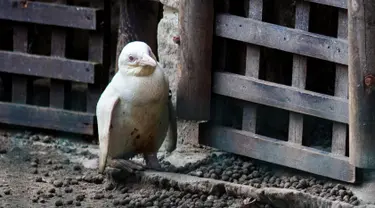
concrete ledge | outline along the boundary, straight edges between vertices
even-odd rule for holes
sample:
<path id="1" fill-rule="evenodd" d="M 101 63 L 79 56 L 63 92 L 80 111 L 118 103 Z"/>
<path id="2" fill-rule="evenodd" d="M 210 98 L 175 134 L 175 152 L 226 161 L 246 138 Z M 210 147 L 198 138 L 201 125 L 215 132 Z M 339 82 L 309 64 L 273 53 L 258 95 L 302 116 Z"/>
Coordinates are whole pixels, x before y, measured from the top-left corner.
<path id="1" fill-rule="evenodd" d="M 246 186 L 218 180 L 202 178 L 188 175 L 173 173 L 149 171 L 141 172 L 141 179 L 145 182 L 150 182 L 165 187 L 175 187 L 181 190 L 199 193 L 215 194 L 216 193 L 240 196 L 251 197 L 261 202 L 271 204 L 275 207 L 281 208 L 294 207 L 340 208 L 350 208 L 354 206 L 347 203 L 335 201 L 331 201 L 295 190 L 276 188 L 254 188 L 250 186 Z M 375 205 L 363 205 L 355 207 L 362 207 L 375 208 Z"/>

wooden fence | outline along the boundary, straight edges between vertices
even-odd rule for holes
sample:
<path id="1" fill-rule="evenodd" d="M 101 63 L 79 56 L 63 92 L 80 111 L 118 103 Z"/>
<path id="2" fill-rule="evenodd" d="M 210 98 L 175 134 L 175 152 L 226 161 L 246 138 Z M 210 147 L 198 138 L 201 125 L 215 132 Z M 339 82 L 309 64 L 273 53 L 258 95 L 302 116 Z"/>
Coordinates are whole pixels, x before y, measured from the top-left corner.
<path id="1" fill-rule="evenodd" d="M 61 0 L 51 3 L 31 1 L 2 0 L 0 4 L 0 25 L 2 29 L 0 43 L 0 75 L 4 89 L 0 104 L 0 123 L 41 128 L 90 135 L 95 134 L 95 107 L 101 89 L 108 81 L 108 59 L 105 54 L 106 48 L 105 42 L 107 37 L 104 32 L 108 26 L 108 8 L 103 1 L 91 1 L 81 6 L 74 4 L 70 1 Z M 36 93 L 33 89 L 38 80 L 47 80 L 48 93 L 42 99 L 47 99 L 47 104 L 42 106 L 35 102 Z M 43 41 L 48 43 L 40 47 L 44 51 L 47 45 L 48 51 L 39 54 L 33 45 L 37 44 L 31 36 L 36 28 L 43 28 L 46 33 L 40 33 Z M 79 58 L 71 56 L 77 48 L 72 43 L 72 39 L 75 33 L 86 34 L 81 40 L 80 44 L 88 46 L 80 50 Z M 76 96 L 72 94 L 72 86 L 78 85 L 84 86 L 84 94 Z M 74 109 L 76 100 L 83 100 L 83 107 Z M 70 44 L 71 48 L 67 49 Z"/>
<path id="2" fill-rule="evenodd" d="M 262 21 L 264 14 L 268 12 L 264 6 L 263 0 L 249 0 L 247 14 L 243 16 L 231 14 L 228 10 L 233 2 L 222 0 L 219 7 L 215 6 L 215 23 L 208 17 L 199 19 L 203 22 L 198 27 L 214 25 L 214 39 L 213 66 L 212 87 L 213 96 L 232 98 L 229 102 L 238 103 L 242 106 L 242 125 L 238 128 L 231 126 L 226 126 L 217 121 L 221 114 L 235 114 L 234 109 L 225 105 L 219 100 L 207 100 L 198 104 L 206 106 L 211 104 L 213 110 L 210 118 L 206 115 L 195 115 L 192 111 L 188 117 L 196 117 L 210 122 L 200 125 L 200 143 L 230 152 L 336 179 L 348 182 L 356 182 L 356 168 L 349 163 L 347 147 L 348 107 L 348 75 L 347 11 L 346 0 L 299 0 L 295 1 L 294 27 L 288 27 Z M 258 74 L 265 69 L 260 69 L 261 48 L 268 48 L 286 52 L 293 53 L 291 86 L 261 79 Z M 286 141 L 261 135 L 256 131 L 257 123 L 257 112 L 259 104 L 289 111 L 289 124 L 288 137 Z M 307 61 L 312 58 L 335 63 L 334 94 L 330 95 L 311 91 L 306 89 L 307 71 Z M 304 145 L 303 128 L 305 115 L 316 117 L 327 120 L 333 121 L 331 144 L 331 151 L 324 151 Z M 337 8 L 337 37 L 330 37 L 326 35 L 317 34 L 309 31 L 310 4 L 321 4 Z M 240 56 L 241 52 L 237 51 L 233 56 L 228 50 L 228 40 L 234 40 L 238 44 L 246 44 L 245 67 L 244 72 L 238 73 L 230 67 L 238 67 L 238 65 L 225 63 L 236 56 Z M 186 77 L 198 77 L 199 81 L 190 81 L 190 85 L 206 82 L 210 83 L 207 77 L 199 78 L 201 69 L 192 69 L 200 64 L 190 66 L 182 62 L 182 72 L 187 73 Z M 184 92 L 194 90 L 198 93 L 194 96 L 189 96 L 191 101 L 209 91 L 204 83 L 201 87 L 184 85 Z M 199 9 L 190 8 L 190 14 L 183 13 L 181 18 L 183 22 L 181 31 L 185 32 L 189 27 L 186 19 L 188 15 L 194 16 L 193 11 L 198 13 Z M 209 1 L 205 7 L 210 15 L 214 1 Z M 181 58 L 187 57 L 191 52 L 184 50 Z M 184 34 L 181 34 L 181 47 L 184 43 Z M 279 119 L 275 115 L 267 118 L 273 120 Z M 185 93 L 180 92 L 180 97 L 186 98 Z M 211 55 L 200 54 L 210 59 Z M 230 118 L 220 118 L 225 121 Z M 197 32 L 196 36 L 203 35 Z"/>

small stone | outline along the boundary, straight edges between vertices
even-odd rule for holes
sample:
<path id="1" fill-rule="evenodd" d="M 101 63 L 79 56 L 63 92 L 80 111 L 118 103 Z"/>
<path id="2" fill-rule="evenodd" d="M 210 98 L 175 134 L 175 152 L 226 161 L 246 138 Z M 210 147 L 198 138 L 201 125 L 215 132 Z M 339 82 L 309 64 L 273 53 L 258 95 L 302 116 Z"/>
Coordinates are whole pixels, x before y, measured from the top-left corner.
<path id="1" fill-rule="evenodd" d="M 63 201 L 59 199 L 56 201 L 55 202 L 55 206 L 63 206 Z"/>
<path id="2" fill-rule="evenodd" d="M 43 182 L 43 178 L 41 177 L 37 177 L 35 180 L 35 182 Z"/>
<path id="3" fill-rule="evenodd" d="M 104 195 L 100 193 L 95 193 L 93 197 L 93 199 L 100 199 L 104 198 Z"/>
<path id="4" fill-rule="evenodd" d="M 52 137 L 48 136 L 44 136 L 42 139 L 42 142 L 46 143 L 50 143 L 52 141 Z"/>
<path id="5" fill-rule="evenodd" d="M 78 181 L 76 179 L 72 179 L 70 182 L 71 185 L 78 185 Z"/>
<path id="6" fill-rule="evenodd" d="M 46 201 L 46 200 L 42 198 L 42 200 L 41 198 L 39 202 L 41 203 L 45 203 Z"/>
<path id="7" fill-rule="evenodd" d="M 71 199 L 70 199 L 66 201 L 67 206 L 68 205 L 72 205 L 74 201 Z"/>
<path id="8" fill-rule="evenodd" d="M 77 201 L 76 200 L 75 206 L 81 206 L 81 202 Z"/>
<path id="9" fill-rule="evenodd" d="M 31 140 L 34 141 L 39 141 L 40 139 L 38 135 L 34 135 L 28 138 Z"/>
<path id="10" fill-rule="evenodd" d="M 114 200 L 113 203 L 114 206 L 116 206 L 120 205 L 120 201 L 118 200 Z"/>
<path id="11" fill-rule="evenodd" d="M 36 168 L 32 168 L 31 171 L 32 174 L 38 174 L 38 169 Z"/>
<path id="12" fill-rule="evenodd" d="M 50 159 L 49 158 L 46 162 L 46 164 L 51 165 L 52 164 L 52 160 Z"/>
<path id="13" fill-rule="evenodd" d="M 62 187 L 63 183 L 63 182 L 59 180 L 55 180 L 53 183 L 54 186 L 57 187 Z"/>
<path id="14" fill-rule="evenodd" d="M 76 201 L 83 201 L 85 199 L 85 195 L 81 194 L 76 196 Z"/>
<path id="15" fill-rule="evenodd" d="M 339 196 L 344 197 L 346 193 L 346 191 L 342 189 L 341 188 L 338 192 Z"/>
<path id="16" fill-rule="evenodd" d="M 6 189 L 5 191 L 4 189 L 4 194 L 6 195 L 10 195 L 11 194 L 11 190 L 10 189 Z"/>
<path id="17" fill-rule="evenodd" d="M 73 170 L 75 171 L 79 171 L 82 170 L 81 166 L 77 164 L 73 166 Z"/>
<path id="18" fill-rule="evenodd" d="M 64 189 L 65 193 L 72 193 L 73 191 L 74 190 L 70 187 L 67 187 Z"/>
<path id="19" fill-rule="evenodd" d="M 360 204 L 361 203 L 357 200 L 355 200 L 350 203 L 355 206 L 356 206 Z"/>
<path id="20" fill-rule="evenodd" d="M 107 183 L 105 187 L 105 190 L 109 191 L 114 189 L 114 187 L 115 187 L 113 183 Z"/>
<path id="21" fill-rule="evenodd" d="M 49 173 L 47 172 L 45 172 L 44 175 L 45 177 L 49 177 Z"/>
<path id="22" fill-rule="evenodd" d="M 39 198 L 38 196 L 33 196 L 32 199 L 33 204 L 34 203 L 38 202 Z"/>
<path id="23" fill-rule="evenodd" d="M 350 197 L 347 195 L 346 194 L 343 198 L 343 199 L 345 202 L 349 202 Z"/>

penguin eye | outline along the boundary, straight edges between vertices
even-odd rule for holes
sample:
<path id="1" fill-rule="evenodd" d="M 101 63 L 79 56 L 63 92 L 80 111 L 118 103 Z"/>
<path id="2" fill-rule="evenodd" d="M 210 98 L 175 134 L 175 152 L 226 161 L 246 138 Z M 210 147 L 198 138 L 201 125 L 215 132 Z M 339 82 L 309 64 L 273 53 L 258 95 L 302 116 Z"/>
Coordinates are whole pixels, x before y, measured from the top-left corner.
<path id="1" fill-rule="evenodd" d="M 129 57 L 129 61 L 133 62 L 135 59 L 131 54 Z"/>

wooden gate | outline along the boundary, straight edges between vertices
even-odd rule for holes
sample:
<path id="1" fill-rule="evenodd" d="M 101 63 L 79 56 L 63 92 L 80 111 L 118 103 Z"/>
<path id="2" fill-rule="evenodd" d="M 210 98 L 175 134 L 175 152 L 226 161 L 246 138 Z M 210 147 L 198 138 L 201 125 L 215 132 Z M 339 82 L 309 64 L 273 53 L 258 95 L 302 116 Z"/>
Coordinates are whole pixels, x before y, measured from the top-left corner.
<path id="1" fill-rule="evenodd" d="M 247 13 L 242 16 L 230 13 L 229 9 L 233 1 L 222 1 L 215 9 L 213 67 L 212 89 L 213 97 L 219 97 L 230 98 L 228 102 L 240 105 L 242 109 L 241 124 L 237 127 L 223 124 L 230 118 L 226 117 L 222 118 L 221 114 L 232 116 L 236 114 L 235 109 L 224 104 L 221 99 L 211 99 L 212 108 L 210 122 L 200 125 L 200 143 L 230 152 L 328 177 L 348 182 L 355 182 L 356 168 L 349 164 L 347 147 L 348 101 L 348 75 L 347 66 L 348 58 L 347 27 L 347 0 L 297 0 L 295 4 L 294 27 L 288 27 L 262 21 L 265 12 L 270 12 L 265 9 L 263 0 L 249 0 Z M 292 59 L 291 85 L 287 85 L 261 79 L 259 75 L 262 70 L 260 66 L 262 48 L 268 48 L 291 53 Z M 288 137 L 285 141 L 262 135 L 256 131 L 258 104 L 289 111 Z M 312 58 L 327 61 L 335 64 L 334 93 L 330 95 L 311 91 L 306 89 L 307 71 L 307 61 Z M 331 151 L 325 151 L 306 146 L 303 140 L 304 115 L 311 116 L 333 121 Z M 337 8 L 337 38 L 314 33 L 309 31 L 310 4 L 322 4 Z M 230 61 L 242 55 L 240 51 L 228 52 L 228 43 L 230 39 L 238 45 L 245 45 L 245 71 L 239 72 L 232 67 L 241 67 Z M 278 120 L 276 116 L 271 115 L 268 119 Z"/>
<path id="2" fill-rule="evenodd" d="M 65 0 L 47 1 L 9 0 L 1 0 L 0 5 L 0 76 L 3 90 L 0 94 L 0 123 L 34 127 L 90 135 L 94 135 L 95 108 L 101 87 L 108 82 L 108 57 L 106 57 L 105 36 L 104 31 L 108 31 L 107 8 L 101 0 L 85 2 Z M 37 92 L 35 88 L 36 83 L 47 81 L 47 94 L 41 94 L 42 103 L 36 101 Z M 74 86 L 81 86 L 83 94 L 72 93 Z M 81 107 L 74 107 L 78 100 L 82 101 Z M 87 46 L 87 48 L 77 48 L 76 44 Z M 77 34 L 81 35 L 81 39 L 77 41 Z"/>

